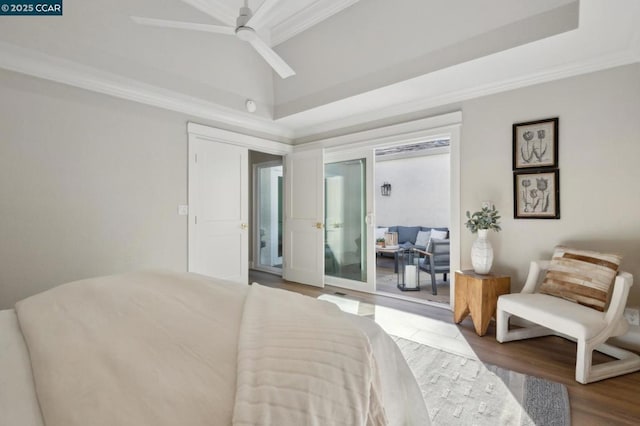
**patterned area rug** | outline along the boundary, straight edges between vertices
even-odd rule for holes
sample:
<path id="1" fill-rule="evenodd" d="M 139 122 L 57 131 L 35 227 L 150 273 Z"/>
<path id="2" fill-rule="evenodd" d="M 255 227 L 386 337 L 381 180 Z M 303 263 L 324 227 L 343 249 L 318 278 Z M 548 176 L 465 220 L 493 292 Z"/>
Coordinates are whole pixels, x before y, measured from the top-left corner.
<path id="1" fill-rule="evenodd" d="M 433 425 L 503 425 L 508 426 L 523 425 L 570 426 L 570 408 L 567 390 L 564 385 L 539 378 L 484 364 L 478 360 L 460 356 L 438 349 L 398 337 L 392 336 L 401 350 L 418 381 Z"/>

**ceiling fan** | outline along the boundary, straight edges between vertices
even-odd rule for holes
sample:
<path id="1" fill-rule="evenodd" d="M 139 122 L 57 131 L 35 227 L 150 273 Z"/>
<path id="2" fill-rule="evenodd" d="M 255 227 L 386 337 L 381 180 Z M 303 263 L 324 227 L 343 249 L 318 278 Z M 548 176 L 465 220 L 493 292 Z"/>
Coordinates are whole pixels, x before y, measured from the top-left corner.
<path id="1" fill-rule="evenodd" d="M 167 28 L 193 30 L 228 35 L 235 35 L 240 39 L 248 42 L 279 75 L 284 79 L 296 74 L 293 70 L 265 41 L 261 39 L 252 26 L 257 22 L 256 17 L 265 15 L 279 0 L 265 0 L 254 16 L 248 5 L 248 0 L 244 0 L 244 6 L 240 8 L 239 15 L 236 19 L 235 26 L 225 26 L 204 24 L 169 20 L 131 16 L 131 20 L 139 24 Z M 221 14 L 224 8 L 220 5 L 215 6 L 214 2 L 207 2 L 206 7 L 200 0 L 182 0 L 224 22 L 232 23 Z"/>

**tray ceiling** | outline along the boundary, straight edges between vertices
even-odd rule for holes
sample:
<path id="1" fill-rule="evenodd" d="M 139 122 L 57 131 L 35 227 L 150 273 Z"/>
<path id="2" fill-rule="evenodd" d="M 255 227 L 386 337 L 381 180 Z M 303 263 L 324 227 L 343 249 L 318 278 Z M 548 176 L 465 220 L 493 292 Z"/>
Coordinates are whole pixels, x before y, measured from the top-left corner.
<path id="1" fill-rule="evenodd" d="M 130 15 L 212 24 L 235 19 L 241 0 L 130 0 L 126 2 L 66 0 L 63 17 L 0 17 L 0 67 L 11 70 L 177 111 L 213 123 L 218 122 L 282 140 L 305 140 L 317 135 L 371 123 L 379 123 L 478 96 L 610 67 L 640 61 L 640 3 L 636 0 L 538 0 L 487 0 L 482 2 L 425 0 L 279 0 L 260 21 L 259 31 L 269 35 L 276 51 L 297 71 L 297 75 L 281 81 L 247 44 L 233 37 L 135 25 Z M 254 99 L 259 107 L 253 115 L 245 111 L 245 100 Z M 249 6 L 257 11 L 263 0 L 249 1 Z M 211 17 L 225 10 L 219 21 Z"/>

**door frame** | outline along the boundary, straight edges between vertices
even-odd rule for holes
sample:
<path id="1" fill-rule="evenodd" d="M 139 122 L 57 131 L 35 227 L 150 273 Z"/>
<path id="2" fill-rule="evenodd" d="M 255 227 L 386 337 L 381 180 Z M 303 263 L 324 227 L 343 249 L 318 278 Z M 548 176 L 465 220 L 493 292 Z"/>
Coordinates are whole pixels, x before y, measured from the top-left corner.
<path id="1" fill-rule="evenodd" d="M 374 149 L 378 147 L 400 145 L 420 142 L 441 137 L 450 139 L 450 183 L 451 187 L 450 210 L 451 272 L 461 268 L 460 245 L 461 225 L 460 196 L 461 198 L 460 177 L 461 162 L 460 153 L 462 111 L 450 113 L 383 127 L 323 139 L 294 146 L 275 141 L 220 129 L 189 122 L 187 127 L 189 139 L 197 137 L 215 141 L 245 146 L 252 150 L 285 156 L 295 151 L 320 148 L 327 152 L 367 147 Z M 450 275 L 451 295 L 455 295 L 455 274 Z M 453 309 L 454 297 L 450 297 L 450 308 Z M 288 178 L 286 166 L 284 172 L 285 184 Z M 189 226 L 189 237 L 190 241 L 193 226 Z M 193 217 L 189 213 L 189 224 L 193 223 Z M 189 159 L 193 155 L 189 151 Z M 285 192 L 285 204 L 287 197 Z"/>
<path id="2" fill-rule="evenodd" d="M 253 233 L 253 241 L 250 242 L 252 252 L 253 264 L 249 266 L 253 269 L 270 273 L 281 276 L 283 275 L 283 268 L 261 265 L 259 261 L 260 254 L 259 245 L 260 240 L 259 227 L 259 214 L 258 212 L 261 199 L 261 194 L 258 189 L 258 181 L 259 177 L 257 171 L 261 168 L 280 166 L 283 168 L 283 180 L 284 178 L 284 157 L 280 160 L 274 160 L 253 164 L 252 170 L 253 182 L 253 198 L 252 219 L 251 223 L 255 224 L 256 228 Z M 283 189 L 282 209 L 284 215 L 284 184 Z M 284 249 L 283 251 L 283 260 L 284 258 Z"/>
<path id="3" fill-rule="evenodd" d="M 199 200 L 196 191 L 191 190 L 190 186 L 194 179 L 193 173 L 195 161 L 195 153 L 194 148 L 197 141 L 224 143 L 238 146 L 246 148 L 250 150 L 285 156 L 292 152 L 292 146 L 284 143 L 263 138 L 203 125 L 191 122 L 187 122 L 188 146 L 188 180 L 187 184 L 188 194 L 188 202 L 190 206 L 197 205 Z M 187 251 L 187 265 L 191 265 L 192 261 L 191 255 L 194 251 L 193 245 L 196 240 L 195 209 L 189 208 L 187 234 L 188 232 Z M 283 170 L 283 179 L 286 179 L 286 170 Z M 249 246 L 245 248 L 249 251 Z"/>
<path id="4" fill-rule="evenodd" d="M 462 116 L 462 111 L 449 113 L 394 125 L 387 126 L 315 141 L 303 145 L 307 147 L 323 147 L 327 155 L 336 152 L 367 148 L 385 148 L 446 138 L 450 139 L 450 219 L 449 230 L 451 243 L 450 248 L 450 264 L 452 272 L 461 269 L 461 256 L 460 252 L 461 236 L 461 223 L 460 200 L 461 195 L 460 178 L 460 151 Z M 450 273 L 450 281 L 451 294 L 449 307 L 452 311 L 454 305 L 455 285 L 455 273 Z M 373 221 L 375 227 L 375 217 Z"/>

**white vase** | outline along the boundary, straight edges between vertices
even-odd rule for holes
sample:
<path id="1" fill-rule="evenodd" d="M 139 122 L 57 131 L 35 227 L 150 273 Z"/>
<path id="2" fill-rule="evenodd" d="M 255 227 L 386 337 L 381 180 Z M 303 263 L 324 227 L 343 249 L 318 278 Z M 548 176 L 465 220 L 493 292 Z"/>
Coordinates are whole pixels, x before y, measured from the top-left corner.
<path id="1" fill-rule="evenodd" d="M 490 242 L 487 238 L 488 231 L 487 229 L 478 230 L 478 237 L 471 247 L 471 258 L 474 271 L 478 274 L 489 274 L 493 260 L 493 249 Z"/>

